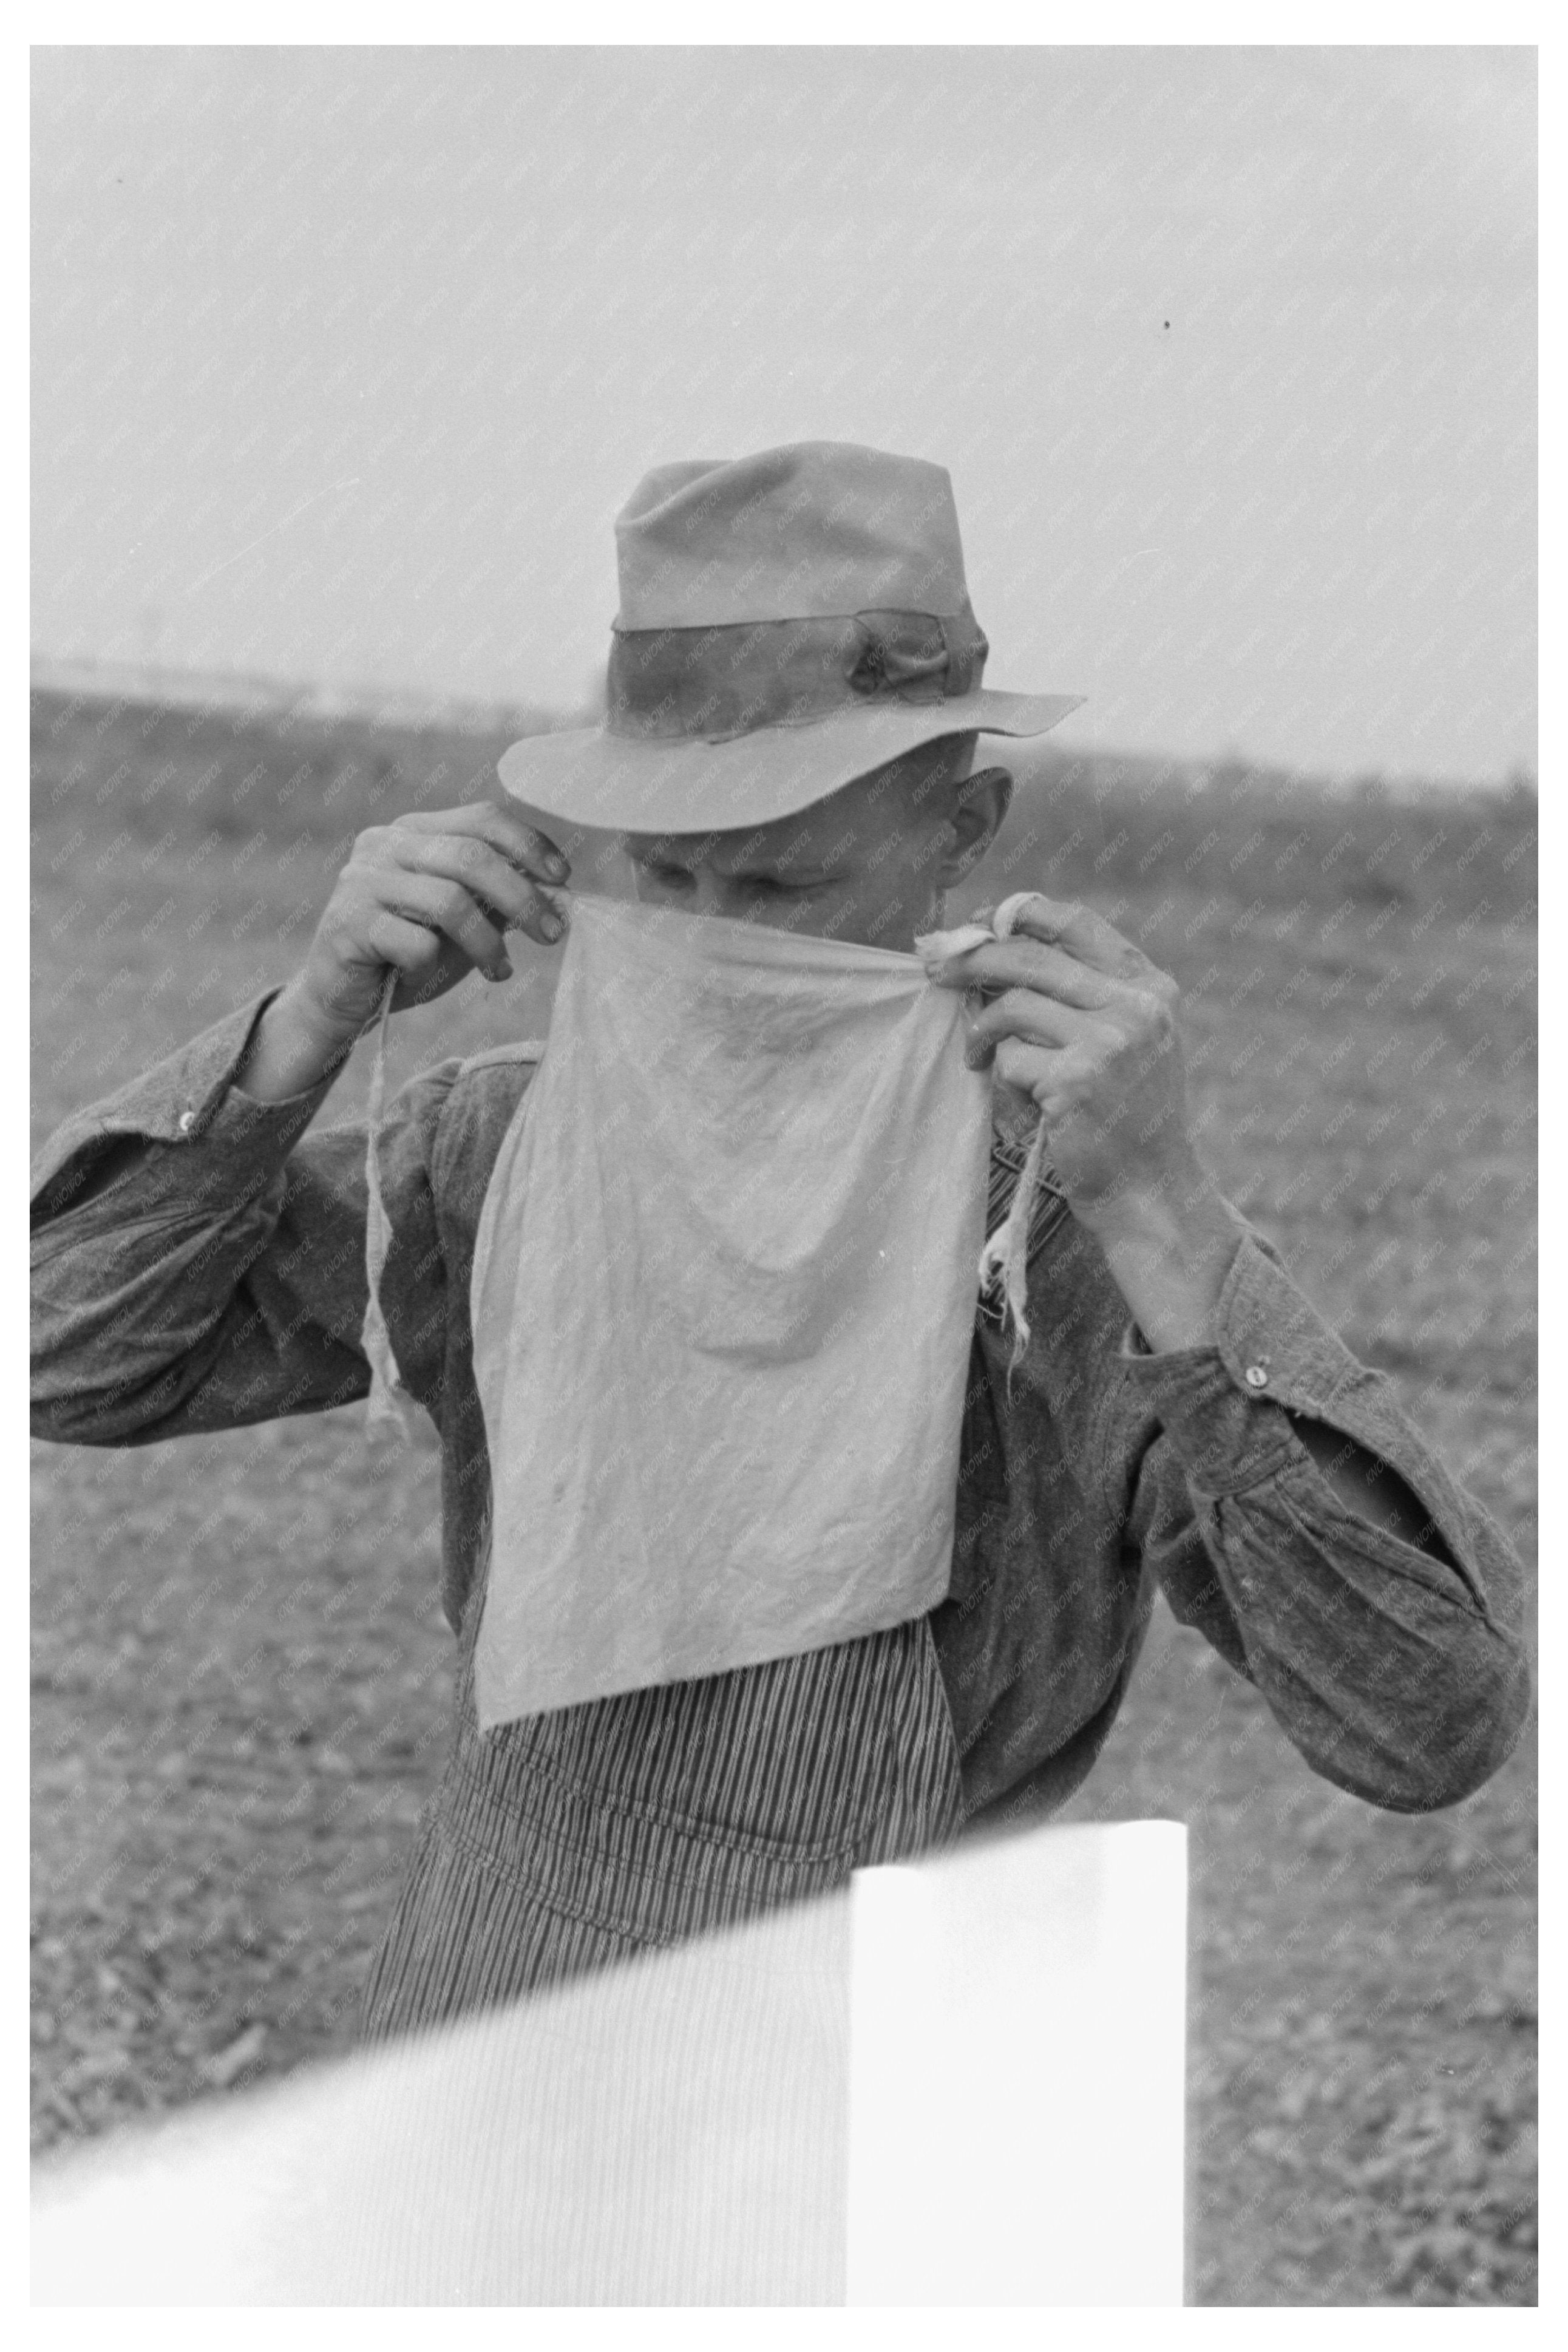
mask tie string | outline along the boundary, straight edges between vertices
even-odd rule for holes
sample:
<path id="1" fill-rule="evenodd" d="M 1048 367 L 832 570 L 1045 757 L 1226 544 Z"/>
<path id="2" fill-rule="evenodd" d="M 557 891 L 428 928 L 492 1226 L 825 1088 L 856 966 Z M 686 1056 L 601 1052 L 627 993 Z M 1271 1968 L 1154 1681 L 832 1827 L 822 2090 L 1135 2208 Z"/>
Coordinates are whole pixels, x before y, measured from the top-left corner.
<path id="1" fill-rule="evenodd" d="M 1031 1222 L 1043 1171 L 1047 1139 L 1045 1117 L 1040 1113 L 1005 1219 L 986 1240 L 979 1258 L 978 1279 L 983 1293 L 1000 1284 L 1004 1325 L 1011 1324 L 1012 1342 L 1007 1377 L 1009 1399 L 1012 1374 L 1027 1352 L 1032 1331 L 1028 1314 L 1028 1264 Z M 1021 909 L 1040 894 L 1027 891 L 1011 895 L 992 912 L 983 909 L 957 930 L 929 935 L 916 940 L 916 948 L 929 966 L 988 940 L 1010 937 Z"/>
<path id="2" fill-rule="evenodd" d="M 387 971 L 381 996 L 367 1114 L 366 1176 L 366 1264 L 368 1300 L 360 1343 L 371 1369 L 367 1416 L 367 1434 L 394 1430 L 408 1435 L 403 1384 L 381 1304 L 380 1286 L 392 1237 L 381 1187 L 378 1145 L 384 1112 L 387 1034 L 393 997 L 401 976 L 395 966 Z"/>

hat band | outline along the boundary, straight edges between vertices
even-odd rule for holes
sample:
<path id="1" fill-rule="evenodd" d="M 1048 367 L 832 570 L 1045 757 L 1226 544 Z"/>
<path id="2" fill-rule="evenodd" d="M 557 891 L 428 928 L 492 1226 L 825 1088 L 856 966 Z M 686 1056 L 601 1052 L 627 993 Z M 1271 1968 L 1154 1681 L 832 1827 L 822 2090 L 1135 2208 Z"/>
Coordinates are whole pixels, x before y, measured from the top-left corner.
<path id="1" fill-rule="evenodd" d="M 927 704 L 964 698 L 979 688 L 988 643 L 967 604 L 959 615 L 873 610 L 845 615 L 612 633 L 605 729 L 616 737 L 722 742 L 767 728 L 807 724 L 877 700 Z"/>

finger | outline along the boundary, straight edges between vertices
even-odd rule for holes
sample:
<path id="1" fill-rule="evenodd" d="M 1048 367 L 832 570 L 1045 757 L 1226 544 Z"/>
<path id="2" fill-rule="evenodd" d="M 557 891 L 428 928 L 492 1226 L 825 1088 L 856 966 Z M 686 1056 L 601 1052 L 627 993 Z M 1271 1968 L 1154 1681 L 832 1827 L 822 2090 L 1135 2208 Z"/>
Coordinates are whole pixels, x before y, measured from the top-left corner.
<path id="1" fill-rule="evenodd" d="M 1017 910 L 1012 918 L 1011 937 L 1022 936 L 1058 947 L 1086 964 L 1112 975 L 1124 975 L 1130 964 L 1146 961 L 1141 950 L 1103 918 L 1079 901 L 1059 901 L 1035 892 Z"/>
<path id="2" fill-rule="evenodd" d="M 1051 1098 L 1068 1066 L 1065 1055 L 1058 1050 L 1029 1044 L 1016 1038 L 1004 1038 L 994 1052 L 996 1079 L 1031 1098 L 1041 1110 Z"/>
<path id="3" fill-rule="evenodd" d="M 944 983 L 995 991 L 1027 988 L 1051 995 L 1061 1003 L 1092 1011 L 1103 1009 L 1113 1000 L 1113 990 L 1107 974 L 1086 965 L 1064 949 L 1025 939 L 1011 939 L 981 944 L 951 960 L 933 976 Z"/>
<path id="4" fill-rule="evenodd" d="M 451 951 L 443 939 L 419 923 L 383 908 L 377 909 L 364 928 L 365 943 L 382 963 L 394 967 L 407 980 L 424 980 Z"/>
<path id="5" fill-rule="evenodd" d="M 422 834 L 462 835 L 481 839 L 521 871 L 559 886 L 570 878 L 570 862 L 550 836 L 507 806 L 486 801 L 466 804 L 454 811 L 412 812 L 397 820 L 392 831 Z"/>
<path id="6" fill-rule="evenodd" d="M 487 919 L 461 883 L 399 866 L 383 869 L 378 876 L 377 907 L 394 917 L 425 926 L 428 931 L 451 942 L 470 963 L 494 976 L 507 976 L 511 971 L 502 931 Z"/>
<path id="7" fill-rule="evenodd" d="M 422 872 L 462 886 L 483 911 L 503 929 L 515 926 L 547 946 L 558 940 L 566 928 L 559 909 L 540 885 L 524 877 L 514 865 L 480 835 L 443 834 L 403 838 L 397 845 L 397 864 L 406 871 Z"/>
<path id="8" fill-rule="evenodd" d="M 1082 1041 L 1092 1016 L 1030 989 L 1009 991 L 978 1011 L 967 1024 L 970 1045 L 989 1053 L 1007 1037 L 1059 1049 Z"/>

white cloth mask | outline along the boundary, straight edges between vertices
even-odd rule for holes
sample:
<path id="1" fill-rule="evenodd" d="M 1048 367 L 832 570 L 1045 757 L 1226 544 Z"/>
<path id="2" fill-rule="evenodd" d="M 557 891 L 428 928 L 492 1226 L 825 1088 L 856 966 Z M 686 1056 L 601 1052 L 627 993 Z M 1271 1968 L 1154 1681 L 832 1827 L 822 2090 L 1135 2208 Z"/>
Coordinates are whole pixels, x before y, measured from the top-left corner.
<path id="1" fill-rule="evenodd" d="M 637 1687 L 717 1673 L 851 1639 L 925 1613 L 949 1585 L 961 1423 L 985 1216 L 991 1081 L 965 1066 L 962 997 L 929 982 L 918 957 L 646 907 L 578 898 L 543 1060 L 505 1136 L 483 1204 L 470 1291 L 476 1373 L 493 1482 L 488 1580 L 475 1664 L 480 1727 Z"/>

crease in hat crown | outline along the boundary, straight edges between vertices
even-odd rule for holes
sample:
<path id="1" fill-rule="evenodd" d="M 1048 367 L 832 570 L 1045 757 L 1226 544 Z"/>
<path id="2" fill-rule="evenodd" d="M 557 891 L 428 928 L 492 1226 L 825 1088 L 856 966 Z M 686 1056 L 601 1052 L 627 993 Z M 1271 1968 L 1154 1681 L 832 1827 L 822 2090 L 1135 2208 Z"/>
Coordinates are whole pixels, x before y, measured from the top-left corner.
<path id="1" fill-rule="evenodd" d="M 615 519 L 621 603 L 614 625 L 619 633 L 847 615 L 866 609 L 901 608 L 956 618 L 968 609 L 956 510 L 947 470 L 933 462 L 844 443 L 817 441 L 789 445 L 736 460 L 686 461 L 658 467 L 645 476 Z"/>

